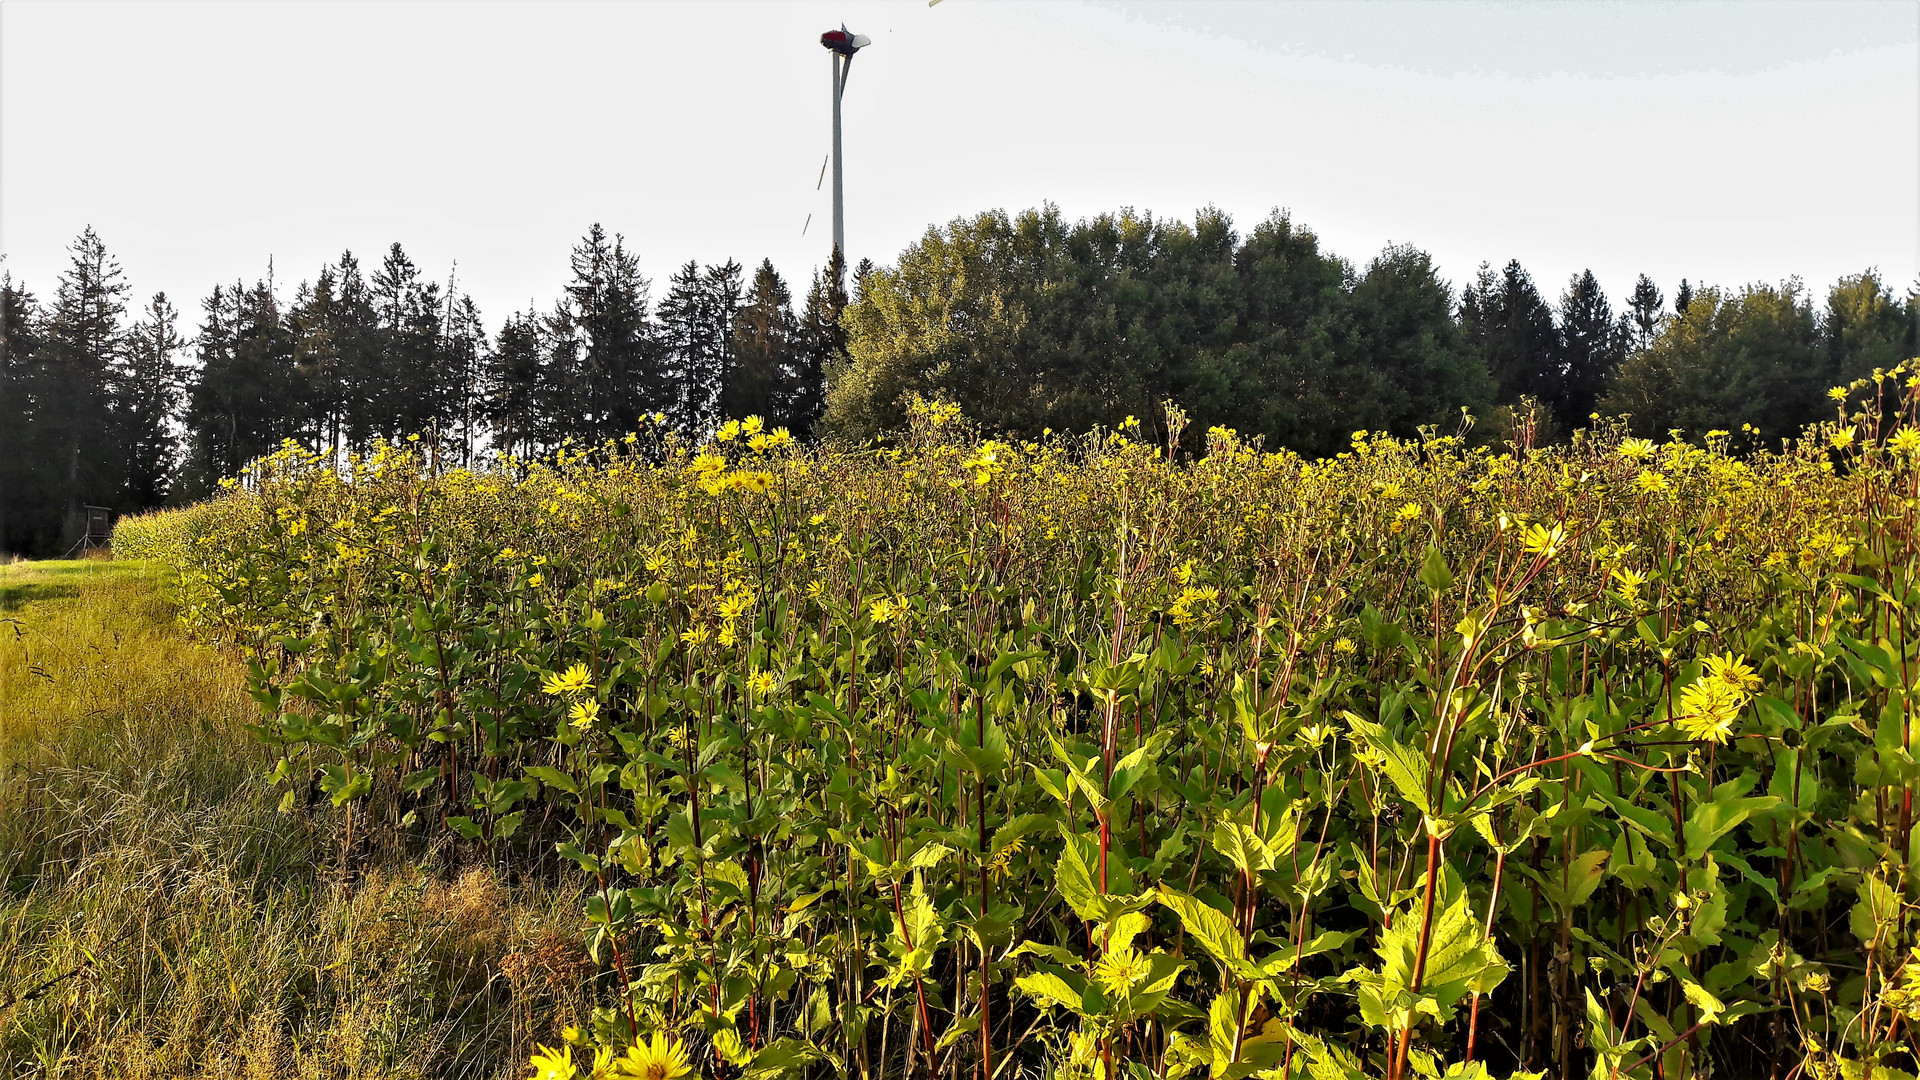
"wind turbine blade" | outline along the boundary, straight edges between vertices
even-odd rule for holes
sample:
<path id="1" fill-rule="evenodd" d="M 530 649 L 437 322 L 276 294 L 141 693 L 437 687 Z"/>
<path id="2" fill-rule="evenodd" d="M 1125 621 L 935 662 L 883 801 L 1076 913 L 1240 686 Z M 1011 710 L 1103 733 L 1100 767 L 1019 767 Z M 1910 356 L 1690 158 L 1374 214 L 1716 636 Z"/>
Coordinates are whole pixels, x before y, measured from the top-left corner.
<path id="1" fill-rule="evenodd" d="M 803 225 L 803 229 L 802 236 L 805 237 L 808 227 L 810 227 L 811 213 L 809 213 L 807 217 L 806 221 Z"/>
<path id="2" fill-rule="evenodd" d="M 854 49 L 864 48 L 872 43 L 868 36 L 855 34 L 851 40 L 851 44 Z"/>
<path id="3" fill-rule="evenodd" d="M 819 178 L 816 184 L 816 191 L 821 190 L 824 180 L 824 175 L 831 157 L 831 153 L 824 156 Z"/>

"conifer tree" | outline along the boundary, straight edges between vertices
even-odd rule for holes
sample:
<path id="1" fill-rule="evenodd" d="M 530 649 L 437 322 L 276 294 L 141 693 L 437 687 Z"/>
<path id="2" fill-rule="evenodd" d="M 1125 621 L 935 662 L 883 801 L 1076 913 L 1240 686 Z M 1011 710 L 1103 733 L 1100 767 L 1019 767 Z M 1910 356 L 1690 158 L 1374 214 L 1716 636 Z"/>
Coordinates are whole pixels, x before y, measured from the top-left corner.
<path id="1" fill-rule="evenodd" d="M 126 460 L 122 504 L 127 511 L 159 506 L 167 496 L 178 463 L 179 445 L 172 423 L 182 403 L 185 373 L 177 358 L 187 344 L 179 335 L 177 311 L 164 292 L 155 294 L 130 334 L 116 388 L 116 414 Z"/>
<path id="2" fill-rule="evenodd" d="M 315 445 L 338 446 L 340 418 L 345 402 L 345 388 L 339 333 L 339 307 L 336 272 L 332 266 L 325 265 L 313 283 L 301 282 L 287 317 L 294 347 L 294 362 L 297 391 L 301 403 L 299 425 Z"/>
<path id="3" fill-rule="evenodd" d="M 1478 353 L 1494 381 L 1498 403 L 1511 405 L 1527 395 L 1546 402 L 1561 397 L 1558 337 L 1551 310 L 1541 297 L 1530 275 L 1512 259 L 1498 274 L 1483 262 L 1474 282 L 1464 290 L 1459 310 L 1459 323 L 1470 346 Z"/>
<path id="4" fill-rule="evenodd" d="M 1560 377 L 1555 396 L 1548 400 L 1561 426 L 1568 431 L 1586 426 L 1613 373 L 1623 358 L 1625 343 L 1605 295 L 1590 269 L 1574 276 L 1560 299 L 1557 343 L 1559 351 L 1558 368 Z"/>
<path id="5" fill-rule="evenodd" d="M 217 287 L 203 303 L 203 319 L 195 343 L 198 368 L 187 396 L 186 426 L 190 443 L 187 490 L 193 494 L 205 493 L 222 477 L 230 477 L 294 432 L 299 415 L 293 334 L 282 314 L 270 281 L 264 280 L 249 288 L 237 282 L 229 288 Z"/>
<path id="6" fill-rule="evenodd" d="M 720 374 L 719 361 L 708 325 L 708 302 L 698 262 L 690 260 L 670 277 L 668 294 L 659 309 L 659 340 L 668 363 L 675 391 L 673 407 L 667 410 L 677 431 L 683 436 L 698 441 L 714 428 L 719 409 Z"/>
<path id="7" fill-rule="evenodd" d="M 734 324 L 734 361 L 721 392 L 721 413 L 733 417 L 760 415 L 771 424 L 790 427 L 794 421 L 791 413 L 800 326 L 792 310 L 791 294 L 768 258 L 757 269 Z"/>
<path id="8" fill-rule="evenodd" d="M 0 455 L 0 554 L 29 552 L 40 547 L 35 521 L 45 504 L 35 466 L 41 457 L 35 426 L 39 367 L 35 347 L 39 314 L 35 297 L 8 272 L 0 275 L 0 447 L 10 448 Z"/>
<path id="9" fill-rule="evenodd" d="M 351 251 L 344 251 L 337 265 L 337 296 L 331 334 L 337 354 L 337 373 L 332 379 L 338 412 L 330 426 L 334 429 L 330 444 L 364 451 L 384 428 L 381 423 L 383 374 L 383 354 L 373 292 Z"/>
<path id="10" fill-rule="evenodd" d="M 1360 354 L 1375 374 L 1380 402 L 1376 409 L 1386 422 L 1377 426 L 1399 437 L 1411 437 L 1421 425 L 1438 425 L 1444 433 L 1457 426 L 1461 408 L 1477 413 L 1493 403 L 1494 382 L 1451 316 L 1451 290 L 1439 277 L 1428 254 L 1408 246 L 1389 247 L 1369 263 L 1351 295 L 1353 331 Z"/>
<path id="11" fill-rule="evenodd" d="M 1688 311 L 1694 297 L 1694 292 L 1687 279 L 1683 278 L 1676 293 L 1674 305 L 1676 315 L 1685 315 Z"/>
<path id="12" fill-rule="evenodd" d="M 844 258 L 836 247 L 824 269 L 815 271 L 799 321 L 796 357 L 789 379 L 788 425 L 795 437 L 810 438 L 825 408 L 827 372 L 847 360 L 847 334 L 841 319 L 849 303 Z"/>
<path id="13" fill-rule="evenodd" d="M 478 309 L 470 296 L 461 295 L 456 299 L 450 282 L 445 323 L 441 339 L 447 394 L 441 428 L 444 451 L 463 466 L 470 465 L 484 417 L 487 343 L 485 328 Z"/>
<path id="14" fill-rule="evenodd" d="M 378 419 L 376 432 L 391 440 L 430 430 L 446 413 L 448 391 L 441 361 L 441 302 L 438 283 L 425 280 L 397 241 L 391 247 L 371 280 L 371 300 L 374 308 L 378 367 L 369 380 L 369 400 Z"/>
<path id="15" fill-rule="evenodd" d="M 1657 286 L 1646 274 L 1640 274 L 1628 304 L 1633 349 L 1644 349 L 1650 345 L 1658 328 L 1663 311 L 1664 298 Z"/>
<path id="16" fill-rule="evenodd" d="M 487 361 L 485 416 L 492 433 L 493 448 L 513 455 L 530 456 L 542 444 L 544 404 L 546 400 L 542 318 L 530 307 L 526 312 L 510 315 L 498 334 Z"/>
<path id="17" fill-rule="evenodd" d="M 672 394 L 658 360 L 658 348 L 649 318 L 649 282 L 639 273 L 637 257 L 625 249 L 622 236 L 609 237 L 597 222 L 571 253 L 572 282 L 567 286 L 567 302 L 554 315 L 554 328 L 566 360 L 557 366 L 569 373 L 568 386 L 572 399 L 566 407 L 580 419 L 570 432 L 590 442 L 616 437 L 633 429 L 641 415 L 664 410 Z"/>
<path id="18" fill-rule="evenodd" d="M 707 421 L 714 426 L 728 418 L 737 419 L 744 415 L 728 411 L 724 398 L 726 388 L 733 380 L 737 364 L 735 326 L 743 297 L 742 266 L 730 258 L 725 263 L 710 265 L 701 273 L 698 334 L 705 340 L 705 350 L 710 358 L 711 385 L 710 396 L 712 412 Z"/>
<path id="19" fill-rule="evenodd" d="M 89 225 L 71 247 L 69 270 L 60 276 L 40 347 L 45 350 L 44 379 L 37 418 L 43 448 L 52 451 L 49 473 L 57 477 L 65 516 L 62 541 L 71 545 L 83 526 L 82 503 L 108 503 L 118 494 L 123 476 L 111 415 L 112 376 L 125 344 L 125 298 L 129 290 L 119 265 L 107 253 L 101 240 Z"/>

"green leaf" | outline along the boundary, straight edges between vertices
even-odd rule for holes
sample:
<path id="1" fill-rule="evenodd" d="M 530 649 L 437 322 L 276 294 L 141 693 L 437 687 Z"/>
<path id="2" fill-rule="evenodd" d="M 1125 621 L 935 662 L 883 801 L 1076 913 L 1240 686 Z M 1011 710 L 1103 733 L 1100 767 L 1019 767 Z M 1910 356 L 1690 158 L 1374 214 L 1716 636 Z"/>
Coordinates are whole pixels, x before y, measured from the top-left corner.
<path id="1" fill-rule="evenodd" d="M 579 787 L 571 776 L 557 768 L 549 766 L 533 766 L 525 769 L 527 775 L 549 786 L 573 795 L 579 795 Z"/>
<path id="2" fill-rule="evenodd" d="M 1382 726 L 1351 711 L 1344 711 L 1343 715 L 1353 730 L 1384 758 L 1383 770 L 1404 798 L 1426 815 L 1433 812 L 1426 788 L 1427 763 L 1423 756 L 1393 739 Z"/>
<path id="3" fill-rule="evenodd" d="M 1230 973 L 1245 978 L 1249 972 L 1257 978 L 1261 973 L 1248 962 L 1244 941 L 1229 917 L 1202 901 L 1161 884 L 1158 888 L 1158 900 L 1176 913 L 1189 936 L 1201 944 L 1211 957 Z"/>
<path id="4" fill-rule="evenodd" d="M 1746 784 L 1737 779 L 1722 784 L 1713 790 L 1713 800 L 1696 804 L 1685 826 L 1684 835 L 1688 855 L 1696 857 L 1708 851 L 1724 835 L 1752 815 L 1773 808 L 1781 801 L 1772 796 L 1739 797 L 1739 792 L 1745 790 Z"/>
<path id="5" fill-rule="evenodd" d="M 1449 590 L 1454 583 L 1454 577 L 1438 547 L 1433 545 L 1428 545 L 1419 574 L 1420 582 L 1434 593 L 1443 593 Z"/>
<path id="6" fill-rule="evenodd" d="M 1045 970 L 1016 978 L 1015 987 L 1044 1005 L 1065 1008 L 1077 1014 L 1081 1014 L 1085 980 L 1076 977 L 1077 986 L 1069 983 L 1063 973 Z"/>

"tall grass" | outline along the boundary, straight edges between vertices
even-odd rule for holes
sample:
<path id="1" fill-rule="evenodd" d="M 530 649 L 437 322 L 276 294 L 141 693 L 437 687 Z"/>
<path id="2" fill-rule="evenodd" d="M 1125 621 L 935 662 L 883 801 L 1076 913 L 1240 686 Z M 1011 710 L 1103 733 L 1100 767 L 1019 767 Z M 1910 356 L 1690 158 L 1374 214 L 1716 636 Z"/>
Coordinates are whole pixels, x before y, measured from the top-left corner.
<path id="1" fill-rule="evenodd" d="M 516 1075 L 532 1039 L 548 1039 L 583 1007 L 573 894 L 543 886 L 510 886 L 488 867 L 454 867 L 432 852 L 376 851 L 346 878 L 325 839 L 338 831 L 328 806 L 281 813 L 269 780 L 271 760 L 246 729 L 258 717 L 237 658 L 196 646 L 182 635 L 158 570 L 130 561 L 0 565 L 0 902 L 0 1077 L 451 1077 Z"/>

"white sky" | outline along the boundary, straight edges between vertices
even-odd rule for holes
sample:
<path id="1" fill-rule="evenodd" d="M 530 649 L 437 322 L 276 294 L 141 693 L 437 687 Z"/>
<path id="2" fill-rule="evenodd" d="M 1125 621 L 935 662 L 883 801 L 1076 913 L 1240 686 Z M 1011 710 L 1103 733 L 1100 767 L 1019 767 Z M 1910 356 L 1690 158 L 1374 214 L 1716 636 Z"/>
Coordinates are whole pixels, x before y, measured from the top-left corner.
<path id="1" fill-rule="evenodd" d="M 846 98 L 849 253 L 889 263 L 933 221 L 1054 200 L 1070 218 L 1125 206 L 1183 217 L 1212 202 L 1247 227 L 1279 206 L 1356 264 L 1395 241 L 1428 249 L 1457 287 L 1480 262 L 1518 258 L 1555 297 L 1570 274 L 1591 266 L 1618 307 L 1637 272 L 1649 272 L 1670 298 L 1680 277 L 1721 285 L 1802 276 L 1820 293 L 1838 276 L 1874 266 L 1902 291 L 1920 271 L 1920 2 L 1850 3 L 990 3 L 980 0 L 750 4 L 5 1 L 0 10 L 0 265 L 48 300 L 73 236 L 91 223 L 123 265 L 139 300 L 164 288 L 191 322 L 214 283 L 263 277 L 271 255 L 283 294 L 349 247 L 370 265 L 394 239 L 442 281 L 453 264 L 491 326 L 530 302 L 547 309 L 565 284 L 568 249 L 594 220 L 626 236 L 659 295 L 679 262 L 772 257 L 799 296 L 830 241 L 828 191 L 815 189 L 829 136 L 827 58 L 817 34 L 842 22 L 875 41 L 854 63 Z"/>

